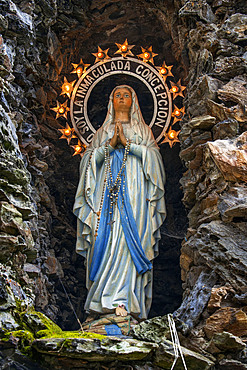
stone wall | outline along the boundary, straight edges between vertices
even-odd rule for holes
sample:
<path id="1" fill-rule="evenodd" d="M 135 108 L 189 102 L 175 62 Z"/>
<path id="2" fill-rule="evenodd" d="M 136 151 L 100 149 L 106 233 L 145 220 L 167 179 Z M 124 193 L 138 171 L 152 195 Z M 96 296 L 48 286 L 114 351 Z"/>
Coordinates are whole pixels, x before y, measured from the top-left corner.
<path id="1" fill-rule="evenodd" d="M 187 115 L 183 123 L 180 135 L 181 145 L 180 156 L 187 168 L 181 181 L 184 191 L 183 201 L 188 210 L 189 228 L 185 239 L 182 244 L 180 260 L 184 292 L 182 304 L 175 314 L 187 325 L 183 331 L 202 338 L 201 347 L 204 338 L 211 339 L 215 333 L 226 331 L 245 338 L 247 326 L 246 305 L 246 273 L 247 261 L 246 257 L 247 217 L 246 195 L 247 163 L 246 141 L 247 137 L 247 117 L 246 113 L 247 95 L 246 83 L 247 61 L 246 44 L 247 24 L 246 7 L 243 2 L 212 1 L 207 3 L 203 2 L 187 3 L 180 9 L 179 14 L 187 26 L 194 22 L 193 28 L 189 32 L 186 40 L 190 63 L 190 71 L 188 80 L 186 104 L 187 108 Z M 222 361 L 222 368 L 234 368 L 234 362 Z M 217 353 L 217 349 L 210 347 L 211 353 Z"/>
<path id="2" fill-rule="evenodd" d="M 224 330 L 240 337 L 246 336 L 246 198 L 246 106 L 247 102 L 246 79 L 246 1 L 209 0 L 187 1 L 156 1 L 152 0 L 126 1 L 44 0 L 40 1 L 2 0 L 0 4 L 0 89 L 1 93 L 0 118 L 1 151 L 0 156 L 1 177 L 0 182 L 0 264 L 1 274 L 0 297 L 0 320 L 3 329 L 10 330 L 19 328 L 14 313 L 20 300 L 46 314 L 64 328 L 79 329 L 62 286 L 62 282 L 80 319 L 84 320 L 83 305 L 86 295 L 83 259 L 75 254 L 76 219 L 71 212 L 78 180 L 79 157 L 72 157 L 72 151 L 63 140 L 58 140 L 60 125 L 50 110 L 55 104 L 64 76 L 69 74 L 71 63 L 83 57 L 87 63 L 94 63 L 92 54 L 99 44 L 102 48 L 112 47 L 113 42 L 121 42 L 128 38 L 129 43 L 140 46 L 153 45 L 153 50 L 159 54 L 156 64 L 161 64 L 165 55 L 167 65 L 174 65 L 173 72 L 177 79 L 182 78 L 187 85 L 186 112 L 180 133 L 181 149 L 177 143 L 171 150 L 166 143 L 161 148 L 167 174 L 166 193 L 168 217 L 162 229 L 162 240 L 160 244 L 160 257 L 155 261 L 154 300 L 151 316 L 163 315 L 176 309 L 176 317 L 183 322 L 181 338 L 185 346 L 205 351 L 213 334 Z M 225 355 L 211 344 L 209 351 L 215 355 L 219 352 L 220 369 L 233 369 L 232 361 L 246 361 L 238 354 L 231 360 L 224 360 Z M 184 292 L 182 306 L 180 271 L 178 263 L 182 239 L 181 272 Z M 182 195 L 187 212 L 181 204 Z M 181 177 L 183 195 L 179 182 Z"/>

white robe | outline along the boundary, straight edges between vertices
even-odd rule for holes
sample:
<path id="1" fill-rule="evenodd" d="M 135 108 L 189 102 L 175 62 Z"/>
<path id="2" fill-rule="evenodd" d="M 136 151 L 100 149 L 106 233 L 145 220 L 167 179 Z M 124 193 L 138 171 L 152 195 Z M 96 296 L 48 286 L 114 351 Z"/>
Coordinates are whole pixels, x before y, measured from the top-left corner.
<path id="1" fill-rule="evenodd" d="M 152 270 L 138 275 L 127 245 L 122 227 L 118 208 L 116 207 L 114 212 L 112 229 L 99 271 L 94 282 L 89 280 L 89 274 L 94 248 L 97 217 L 85 200 L 83 192 L 86 191 L 87 197 L 94 209 L 98 211 L 102 195 L 105 176 L 104 146 L 107 140 L 113 136 L 114 126 L 110 123 L 103 125 L 96 133 L 91 144 L 87 149 L 81 161 L 80 170 L 80 178 L 74 206 L 74 212 L 78 218 L 77 237 L 77 252 L 87 258 L 87 284 L 88 294 L 85 306 L 85 310 L 101 313 L 112 312 L 119 305 L 124 304 L 128 312 L 145 319 L 150 309 L 152 298 Z M 162 159 L 150 128 L 142 122 L 136 131 L 133 121 L 129 126 L 123 125 L 125 137 L 131 139 L 130 150 L 126 163 L 126 184 L 142 247 L 147 257 L 151 262 L 158 253 L 158 242 L 160 238 L 160 233 L 159 229 L 163 222 L 166 214 L 164 199 L 164 181 L 165 177 Z M 85 177 L 88 165 L 88 174 L 86 184 Z M 117 150 L 110 147 L 110 151 Z"/>

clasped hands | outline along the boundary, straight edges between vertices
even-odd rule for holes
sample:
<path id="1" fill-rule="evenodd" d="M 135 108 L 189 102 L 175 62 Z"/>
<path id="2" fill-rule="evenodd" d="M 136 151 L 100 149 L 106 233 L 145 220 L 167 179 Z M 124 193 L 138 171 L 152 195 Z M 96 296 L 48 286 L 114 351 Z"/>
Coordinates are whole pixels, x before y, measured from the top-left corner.
<path id="1" fill-rule="evenodd" d="M 121 143 L 124 146 L 126 146 L 127 140 L 123 132 L 123 128 L 121 122 L 119 121 L 117 121 L 115 125 L 114 135 L 113 136 L 110 142 L 110 145 L 115 148 L 117 145 Z"/>

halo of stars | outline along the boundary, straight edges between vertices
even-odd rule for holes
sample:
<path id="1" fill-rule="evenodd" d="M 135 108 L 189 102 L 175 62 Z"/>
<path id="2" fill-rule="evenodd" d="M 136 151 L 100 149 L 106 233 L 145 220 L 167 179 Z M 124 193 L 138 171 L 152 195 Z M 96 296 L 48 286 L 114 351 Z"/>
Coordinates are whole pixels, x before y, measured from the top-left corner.
<path id="1" fill-rule="evenodd" d="M 66 127 L 63 129 L 58 129 L 62 134 L 62 136 L 58 139 L 66 139 L 68 144 L 70 144 L 71 139 L 76 138 L 78 137 L 73 133 L 75 132 L 74 128 L 71 128 L 66 121 Z"/>
<path id="2" fill-rule="evenodd" d="M 176 83 L 175 83 L 172 81 L 170 81 L 172 87 L 171 87 L 170 91 L 173 95 L 173 100 L 178 96 L 184 97 L 183 92 L 186 88 L 186 87 L 181 85 L 181 79 Z"/>
<path id="3" fill-rule="evenodd" d="M 61 139 L 66 139 L 68 144 L 74 149 L 73 156 L 79 155 L 82 157 L 87 146 L 81 142 L 75 132 L 75 129 L 70 127 L 66 121 L 66 128 L 58 129 L 62 134 Z M 179 108 L 174 104 L 174 109 L 171 115 L 174 118 L 168 132 L 164 135 L 164 139 L 160 144 L 168 143 L 172 149 L 174 143 L 179 142 L 178 135 L 180 132 L 170 128 L 179 121 L 181 121 L 185 113 L 185 107 Z M 119 43 L 115 43 L 119 49 L 114 54 L 120 55 L 124 58 L 130 56 L 134 56 L 132 50 L 135 45 L 129 45 L 127 38 L 126 38 L 123 44 Z M 63 118 L 68 119 L 67 114 L 70 110 L 68 106 L 68 99 L 62 103 L 56 101 L 57 107 L 51 108 L 56 114 L 56 119 Z M 153 52 L 151 45 L 150 47 L 146 48 L 141 47 L 142 53 L 136 56 L 144 62 L 154 64 L 154 57 L 159 54 Z M 186 87 L 181 85 L 181 79 L 176 83 L 170 80 L 171 87 L 169 90 L 173 97 L 173 100 L 179 96 L 184 98 L 184 91 Z M 103 63 L 112 58 L 108 54 L 109 48 L 104 50 L 98 46 L 98 51 L 91 54 L 95 56 L 94 64 L 99 63 Z M 171 71 L 173 66 L 167 66 L 165 60 L 161 66 L 155 66 L 165 83 L 168 77 L 174 77 Z M 71 74 L 76 74 L 79 79 L 86 71 L 90 64 L 85 64 L 81 58 L 79 64 L 71 63 L 73 67 Z M 70 99 L 76 80 L 69 82 L 65 76 L 64 81 L 61 87 L 62 91 L 60 95 L 65 95 Z M 70 143 L 72 139 L 77 139 L 78 141 L 76 145 L 71 145 Z"/>
<path id="4" fill-rule="evenodd" d="M 71 82 L 68 82 L 67 78 L 65 76 L 64 78 L 64 82 L 61 88 L 62 90 L 61 94 L 59 95 L 66 95 L 70 98 L 71 93 L 72 93 L 75 82 L 75 80 Z"/>
<path id="5" fill-rule="evenodd" d="M 56 101 L 57 105 L 55 108 L 51 108 L 55 113 L 56 111 L 56 118 L 55 116 L 56 119 L 60 117 L 65 117 L 63 118 L 67 119 L 67 114 L 69 110 L 70 112 L 70 110 L 67 106 L 68 100 L 67 100 L 63 103 L 58 102 L 60 101 Z"/>
<path id="6" fill-rule="evenodd" d="M 161 144 L 165 143 L 169 143 L 170 147 L 172 148 L 175 143 L 178 142 L 179 142 L 178 135 L 179 134 L 181 130 L 177 131 L 173 130 L 170 128 L 168 132 L 168 133 L 165 134 L 165 138 L 164 139 L 161 143 Z"/>
<path id="7" fill-rule="evenodd" d="M 153 58 L 159 54 L 154 53 L 152 50 L 152 46 L 148 47 L 150 48 L 145 48 L 141 47 L 142 51 L 142 53 L 136 56 L 138 56 L 138 57 L 143 59 L 143 62 L 149 62 L 153 64 L 154 66 L 154 62 Z"/>
<path id="8" fill-rule="evenodd" d="M 168 77 L 174 77 L 174 76 L 171 71 L 171 70 L 173 66 L 173 65 L 171 66 L 167 66 L 165 62 L 166 61 L 164 61 L 161 67 L 156 67 L 159 72 L 163 78 L 165 83 L 167 78 Z"/>
<path id="9" fill-rule="evenodd" d="M 78 138 L 78 143 L 75 145 L 71 145 L 71 146 L 74 150 L 73 156 L 80 155 L 82 157 L 86 148 L 86 145 L 81 143 L 81 142 Z"/>
<path id="10" fill-rule="evenodd" d="M 74 70 L 70 72 L 72 73 L 76 73 L 79 79 L 86 71 L 86 69 L 91 65 L 89 64 L 85 64 L 82 60 L 81 58 L 79 64 L 71 63 L 74 68 Z"/>
<path id="11" fill-rule="evenodd" d="M 104 62 L 109 59 L 111 59 L 110 55 L 109 57 L 108 54 L 109 48 L 104 50 L 102 50 L 98 45 L 98 49 L 97 53 L 92 53 L 92 55 L 94 55 L 96 59 L 95 58 L 94 64 L 98 62 Z"/>
<path id="12" fill-rule="evenodd" d="M 180 110 L 175 104 L 174 106 L 174 111 L 173 111 L 171 116 L 174 118 L 172 125 L 174 125 L 176 122 L 181 121 L 185 113 L 185 107 L 180 108 Z"/>
<path id="13" fill-rule="evenodd" d="M 123 44 L 115 43 L 119 49 L 113 54 L 121 54 L 123 58 L 124 57 L 127 57 L 128 55 L 130 56 L 134 56 L 134 55 L 131 50 L 135 45 L 129 45 L 127 39 L 127 37 L 125 41 Z"/>

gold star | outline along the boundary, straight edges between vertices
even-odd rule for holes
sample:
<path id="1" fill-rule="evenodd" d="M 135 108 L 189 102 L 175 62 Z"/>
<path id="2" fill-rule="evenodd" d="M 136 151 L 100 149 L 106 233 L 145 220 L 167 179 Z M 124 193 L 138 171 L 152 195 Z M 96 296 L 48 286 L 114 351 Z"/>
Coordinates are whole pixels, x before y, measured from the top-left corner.
<path id="1" fill-rule="evenodd" d="M 78 155 L 80 155 L 82 157 L 86 148 L 86 145 L 81 143 L 79 140 L 78 141 L 77 145 L 72 145 L 72 147 L 74 150 L 73 156 Z"/>
<path id="2" fill-rule="evenodd" d="M 170 66 L 167 66 L 165 62 L 166 61 L 164 61 L 161 67 L 155 67 L 157 68 L 159 72 L 162 76 L 165 82 L 166 80 L 166 78 L 170 76 L 172 77 L 172 76 L 174 77 L 171 71 L 171 70 L 173 66 L 174 65 Z"/>
<path id="3" fill-rule="evenodd" d="M 174 99 L 178 96 L 184 97 L 183 92 L 186 88 L 185 86 L 181 86 L 181 79 L 176 83 L 172 82 L 172 81 L 170 82 L 172 87 L 171 87 L 170 91 L 173 95 L 173 99 Z"/>
<path id="4" fill-rule="evenodd" d="M 73 88 L 75 81 L 69 82 L 68 81 L 66 77 L 64 77 L 64 82 L 62 86 L 62 93 L 59 95 L 67 95 L 70 99 L 70 96 L 73 90 Z"/>
<path id="5" fill-rule="evenodd" d="M 108 59 L 110 59 L 110 57 L 108 55 L 109 48 L 105 50 L 102 50 L 98 45 L 98 52 L 96 53 L 92 53 L 96 58 L 94 63 L 100 62 L 104 62 Z"/>
<path id="6" fill-rule="evenodd" d="M 87 68 L 91 65 L 89 64 L 84 64 L 84 63 L 81 58 L 80 61 L 80 63 L 78 64 L 71 63 L 74 68 L 74 70 L 70 73 L 76 73 L 79 79 L 81 76 L 81 75 L 85 73 Z"/>
<path id="7" fill-rule="evenodd" d="M 127 37 L 125 41 L 123 44 L 115 43 L 118 47 L 120 49 L 114 53 L 117 54 L 121 54 L 123 58 L 124 57 L 127 57 L 128 55 L 133 56 L 135 55 L 131 52 L 131 49 L 136 45 L 129 45 L 127 39 Z"/>
<path id="8" fill-rule="evenodd" d="M 185 107 L 182 107 L 180 110 L 175 104 L 174 107 L 175 107 L 173 113 L 172 111 L 172 116 L 174 119 L 173 123 L 174 125 L 177 121 L 181 121 L 185 113 Z"/>
<path id="9" fill-rule="evenodd" d="M 179 131 L 171 130 L 171 128 L 170 128 L 168 133 L 165 134 L 165 138 L 161 143 L 161 144 L 165 143 L 169 143 L 170 147 L 172 148 L 173 145 L 177 142 L 179 142 L 178 135 L 179 134 L 181 130 Z"/>
<path id="10" fill-rule="evenodd" d="M 65 129 L 58 129 L 62 134 L 62 136 L 58 139 L 66 139 L 68 144 L 70 144 L 71 139 L 73 138 L 77 138 L 77 137 L 74 133 L 74 128 L 71 128 L 68 124 L 67 122 L 66 125 Z"/>
<path id="11" fill-rule="evenodd" d="M 57 106 L 54 108 L 52 108 L 50 109 L 56 112 L 56 119 L 60 117 L 68 118 L 67 117 L 67 112 L 70 110 L 69 107 L 67 107 L 68 100 L 65 101 L 65 102 L 61 104 L 61 103 L 57 101 Z"/>
<path id="12" fill-rule="evenodd" d="M 143 59 L 143 62 L 149 62 L 153 64 L 154 64 L 154 62 L 153 58 L 159 54 L 153 53 L 152 48 L 152 46 L 150 46 L 150 47 L 146 49 L 142 47 L 141 46 L 142 52 L 142 54 L 137 55 L 138 57 Z"/>

